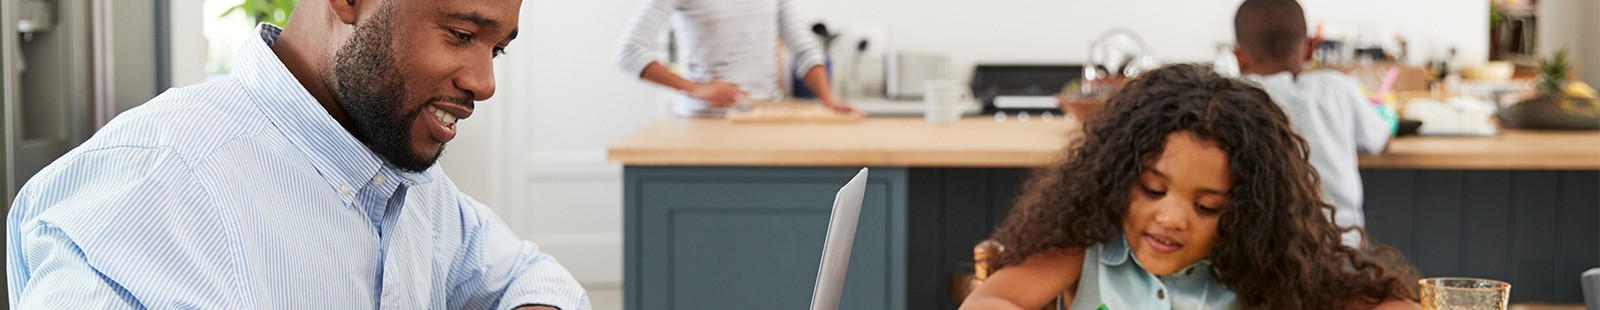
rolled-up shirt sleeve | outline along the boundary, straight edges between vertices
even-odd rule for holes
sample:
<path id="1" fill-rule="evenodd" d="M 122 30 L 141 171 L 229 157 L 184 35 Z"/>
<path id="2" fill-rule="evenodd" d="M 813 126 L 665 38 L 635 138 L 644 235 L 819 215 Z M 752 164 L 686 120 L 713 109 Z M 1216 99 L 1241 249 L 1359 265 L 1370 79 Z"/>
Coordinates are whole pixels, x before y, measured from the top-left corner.
<path id="1" fill-rule="evenodd" d="M 787 46 L 793 63 L 791 64 L 802 76 L 813 67 L 824 65 L 826 55 L 823 47 L 816 39 L 807 25 L 803 23 L 794 0 L 780 0 L 779 14 L 780 34 Z"/>
<path id="2" fill-rule="evenodd" d="M 627 73 L 638 75 L 651 63 L 657 61 L 662 58 L 656 48 L 656 40 L 667 27 L 672 12 L 677 8 L 679 0 L 644 0 L 624 27 L 624 31 L 619 43 L 614 59 L 618 66 Z"/>
<path id="3" fill-rule="evenodd" d="M 540 251 L 537 245 L 520 238 L 487 207 L 462 194 L 464 252 L 460 261 L 465 263 L 478 280 L 458 286 L 458 293 L 469 297 L 467 308 L 490 308 L 487 304 L 495 304 L 494 309 L 513 309 L 521 306 L 540 305 L 554 307 L 565 310 L 582 310 L 591 308 L 585 291 L 572 275 L 550 255 Z"/>

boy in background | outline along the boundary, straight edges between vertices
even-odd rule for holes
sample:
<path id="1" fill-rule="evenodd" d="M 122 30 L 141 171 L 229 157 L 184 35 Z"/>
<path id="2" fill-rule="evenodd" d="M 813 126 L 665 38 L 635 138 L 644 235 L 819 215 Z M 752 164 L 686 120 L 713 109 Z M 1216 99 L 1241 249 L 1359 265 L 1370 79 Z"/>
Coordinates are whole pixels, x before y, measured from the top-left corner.
<path id="1" fill-rule="evenodd" d="M 1342 228 L 1364 228 L 1363 189 L 1359 173 L 1357 152 L 1382 153 L 1392 132 L 1354 81 L 1338 71 L 1323 69 L 1303 72 L 1304 61 L 1308 60 L 1314 43 L 1308 39 L 1303 10 L 1296 0 L 1246 0 L 1239 6 L 1234 20 L 1236 47 L 1234 51 L 1242 74 L 1260 85 L 1286 113 L 1294 129 L 1309 145 L 1310 161 L 1321 179 L 1321 191 L 1325 201 L 1335 207 L 1334 222 Z M 1354 231 L 1348 231 L 1342 237 L 1344 245 L 1360 248 L 1362 238 Z"/>

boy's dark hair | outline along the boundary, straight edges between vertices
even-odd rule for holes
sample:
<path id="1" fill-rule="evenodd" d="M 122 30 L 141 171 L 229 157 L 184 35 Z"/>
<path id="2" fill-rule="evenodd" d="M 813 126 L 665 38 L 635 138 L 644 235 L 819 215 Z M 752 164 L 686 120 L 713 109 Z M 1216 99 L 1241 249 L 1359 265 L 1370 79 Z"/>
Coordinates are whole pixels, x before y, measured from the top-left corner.
<path id="1" fill-rule="evenodd" d="M 1246 0 L 1239 6 L 1234 19 L 1235 38 L 1238 46 L 1257 59 L 1266 62 L 1282 62 L 1292 57 L 1302 57 L 1296 53 L 1296 48 L 1303 43 L 1306 38 L 1307 28 L 1303 10 L 1296 0 Z"/>
<path id="2" fill-rule="evenodd" d="M 1167 134 L 1185 130 L 1225 151 L 1234 185 L 1227 194 L 1230 206 L 1220 215 L 1217 242 L 1209 257 L 1218 280 L 1230 288 L 1247 308 L 1288 309 L 1343 309 L 1353 305 L 1368 307 L 1387 299 L 1417 299 L 1412 288 L 1417 278 L 1409 264 L 1393 247 L 1354 249 L 1341 245 L 1340 233 L 1351 230 L 1335 227 L 1327 213 L 1335 210 L 1321 199 L 1317 174 L 1308 162 L 1308 145 L 1294 133 L 1286 116 L 1264 91 L 1244 81 L 1221 76 L 1205 65 L 1184 64 L 1168 66 L 1140 75 L 1110 100 L 1102 114 L 1084 126 L 1084 136 L 1073 138 L 1059 162 L 1035 170 L 1016 206 L 992 237 L 1005 247 L 992 266 L 997 270 L 1047 250 L 1084 251 L 1087 247 L 1108 242 L 1122 232 L 1121 225 L 1129 207 L 1132 188 L 1145 167 L 1162 153 Z"/>

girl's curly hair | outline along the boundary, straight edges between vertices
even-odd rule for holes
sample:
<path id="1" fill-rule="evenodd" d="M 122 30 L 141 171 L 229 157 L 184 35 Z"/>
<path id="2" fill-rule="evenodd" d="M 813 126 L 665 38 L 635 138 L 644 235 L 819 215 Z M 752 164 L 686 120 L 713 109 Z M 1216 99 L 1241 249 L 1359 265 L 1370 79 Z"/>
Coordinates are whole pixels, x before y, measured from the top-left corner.
<path id="1" fill-rule="evenodd" d="M 1230 288 L 1247 308 L 1290 309 L 1339 309 L 1374 305 L 1387 299 L 1415 300 L 1416 272 L 1399 252 L 1390 246 L 1351 248 L 1341 244 L 1340 234 L 1352 229 L 1339 229 L 1330 220 L 1334 208 L 1321 199 L 1318 174 L 1308 162 L 1308 145 L 1294 133 L 1286 116 L 1265 92 L 1250 83 L 1216 74 L 1206 65 L 1178 64 L 1151 71 L 1129 82 L 1096 118 L 1085 125 L 1083 136 L 1073 138 L 1059 162 L 1035 170 L 1015 208 L 991 238 L 1006 247 L 991 265 L 994 270 L 1019 263 L 1033 254 L 1049 250 L 1083 251 L 1088 246 L 1108 242 L 1119 233 L 1130 203 L 1128 195 L 1146 164 L 1162 152 L 1167 134 L 1185 130 L 1220 147 L 1227 155 L 1235 186 L 1226 194 L 1231 204 L 1221 215 L 1217 231 L 1219 238 L 1209 257 L 1219 282 Z"/>

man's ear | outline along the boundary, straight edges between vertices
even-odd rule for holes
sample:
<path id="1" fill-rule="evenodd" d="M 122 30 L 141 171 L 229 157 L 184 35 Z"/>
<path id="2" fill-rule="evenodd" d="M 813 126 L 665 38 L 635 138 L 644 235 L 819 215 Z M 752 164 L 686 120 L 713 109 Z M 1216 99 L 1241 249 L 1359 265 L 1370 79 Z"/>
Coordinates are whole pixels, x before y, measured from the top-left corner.
<path id="1" fill-rule="evenodd" d="M 353 25 L 356 21 L 358 14 L 357 4 L 362 0 L 326 0 L 333 15 L 342 23 L 349 25 Z"/>

